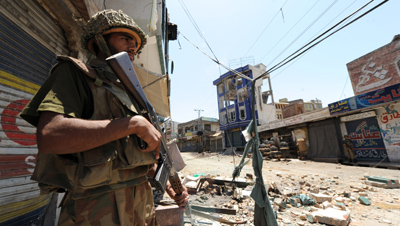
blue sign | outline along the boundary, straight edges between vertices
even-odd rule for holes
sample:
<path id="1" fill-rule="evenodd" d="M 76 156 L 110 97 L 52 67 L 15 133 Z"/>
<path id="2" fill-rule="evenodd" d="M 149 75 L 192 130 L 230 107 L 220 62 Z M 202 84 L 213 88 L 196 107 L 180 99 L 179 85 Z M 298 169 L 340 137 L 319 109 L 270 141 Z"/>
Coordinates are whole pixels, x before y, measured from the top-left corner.
<path id="1" fill-rule="evenodd" d="M 399 83 L 394 85 L 390 86 L 377 90 L 366 93 L 356 96 L 352 97 L 336 102 L 327 105 L 329 109 L 331 115 L 336 115 L 355 110 L 373 106 L 376 105 L 389 102 L 396 100 L 400 100 L 400 87 Z"/>
<path id="2" fill-rule="evenodd" d="M 353 144 L 353 151 L 356 156 L 357 160 L 362 161 L 380 161 L 384 159 L 388 161 L 387 157 L 387 153 L 385 147 L 378 124 L 378 123 L 374 117 L 373 117 L 352 121 L 346 123 L 346 127 L 349 137 Z"/>

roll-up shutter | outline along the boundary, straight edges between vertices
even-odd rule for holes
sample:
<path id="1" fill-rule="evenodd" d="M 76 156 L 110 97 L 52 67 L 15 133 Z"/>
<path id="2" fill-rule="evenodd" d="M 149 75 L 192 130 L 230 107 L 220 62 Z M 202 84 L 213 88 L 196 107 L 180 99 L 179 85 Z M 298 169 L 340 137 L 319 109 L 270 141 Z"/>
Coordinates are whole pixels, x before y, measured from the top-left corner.
<path id="1" fill-rule="evenodd" d="M 35 0 L 0 0 L 0 131 L 0 225 L 27 225 L 41 220 L 51 200 L 51 195 L 40 196 L 37 184 L 30 180 L 35 164 L 37 151 L 35 128 L 20 118 L 19 114 L 47 78 L 50 70 L 56 62 L 56 54 L 68 55 L 67 43 L 62 30 L 48 14 Z"/>
<path id="2" fill-rule="evenodd" d="M 32 0 L 0 0 L 0 11 L 4 16 L 6 18 L 11 21 L 22 30 L 42 45 L 52 52 L 57 55 L 68 55 L 67 42 L 62 31 L 61 27 L 56 24 L 54 20 L 36 1 Z M 20 39 L 24 39 L 24 37 L 20 37 Z M 24 36 L 22 34 L 18 36 Z"/>
<path id="3" fill-rule="evenodd" d="M 309 146 L 310 151 L 307 157 L 311 159 L 343 159 L 344 155 L 343 149 L 339 146 L 340 142 L 340 130 L 339 123 L 338 119 L 329 119 L 327 120 L 310 123 L 308 128 Z"/>

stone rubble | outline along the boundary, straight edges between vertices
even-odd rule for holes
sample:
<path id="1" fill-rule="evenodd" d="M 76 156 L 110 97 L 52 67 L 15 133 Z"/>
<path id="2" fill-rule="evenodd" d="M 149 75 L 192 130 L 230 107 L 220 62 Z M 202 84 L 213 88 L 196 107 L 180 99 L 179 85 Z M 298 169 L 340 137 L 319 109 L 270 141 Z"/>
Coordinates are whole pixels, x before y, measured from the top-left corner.
<path id="1" fill-rule="evenodd" d="M 322 224 L 338 226 L 358 225 L 359 219 L 373 217 L 368 215 L 359 216 L 358 219 L 352 219 L 352 210 L 363 208 L 383 208 L 375 204 L 380 203 L 387 205 L 393 205 L 394 208 L 400 209 L 399 192 L 394 190 L 395 195 L 388 197 L 381 194 L 382 188 L 375 187 L 366 184 L 365 178 L 360 178 L 358 184 L 345 185 L 341 183 L 341 179 L 337 176 L 329 177 L 321 177 L 317 174 L 313 175 L 305 174 L 297 178 L 291 175 L 286 175 L 281 172 L 275 174 L 277 180 L 273 181 L 264 181 L 267 188 L 270 200 L 273 208 L 277 215 L 277 220 L 279 225 L 318 225 Z M 214 214 L 215 216 L 232 221 L 246 221 L 245 225 L 254 225 L 254 201 L 250 196 L 252 189 L 252 184 L 244 188 L 235 187 L 230 183 L 226 183 L 222 185 L 215 185 L 212 180 L 220 175 L 208 175 L 206 176 L 200 176 L 194 184 L 192 176 L 189 180 L 194 187 L 191 188 L 190 204 L 195 205 L 206 206 L 218 208 L 236 209 L 236 215 Z M 204 225 L 229 225 L 205 219 L 193 216 L 197 222 L 203 222 Z M 388 225 L 396 225 L 384 216 L 381 216 L 375 220 Z M 315 204 L 305 204 L 305 198 L 315 201 Z M 250 178 L 253 179 L 253 175 L 246 175 Z M 204 181 L 201 183 L 197 181 Z"/>

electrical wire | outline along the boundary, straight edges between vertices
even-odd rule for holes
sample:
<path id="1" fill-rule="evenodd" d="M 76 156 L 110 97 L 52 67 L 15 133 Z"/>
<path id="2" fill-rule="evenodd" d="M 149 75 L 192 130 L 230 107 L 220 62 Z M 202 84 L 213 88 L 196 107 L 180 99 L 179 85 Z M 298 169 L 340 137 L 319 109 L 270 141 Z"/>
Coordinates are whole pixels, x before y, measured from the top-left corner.
<path id="1" fill-rule="evenodd" d="M 351 24 L 358 20 L 379 7 L 385 3 L 389 1 L 390 0 L 384 0 L 384 1 L 380 3 L 363 14 L 344 25 L 331 33 L 319 41 L 309 47 L 293 57 L 285 62 L 284 63 L 280 63 L 274 66 L 274 67 L 267 71 L 267 73 L 271 73 L 276 70 L 288 63 L 299 56 L 303 54 L 315 46 L 320 43 L 324 40 L 341 30 Z M 305 47 L 306 46 L 304 46 L 293 54 L 291 56 L 293 55 Z M 327 30 L 331 30 L 333 27 L 329 29 Z M 361 8 L 360 9 L 356 11 L 356 12 L 360 10 Z M 362 7 L 362 8 L 366 6 L 366 5 Z M 338 25 L 333 26 L 335 27 L 336 26 Z M 371 2 L 367 3 L 368 4 Z M 325 31 L 324 34 L 326 33 Z"/>
<path id="2" fill-rule="evenodd" d="M 347 84 L 348 80 L 348 78 L 350 77 L 346 76 L 346 81 L 341 94 L 339 98 L 339 101 L 341 99 L 344 93 L 345 88 Z"/>
<path id="3" fill-rule="evenodd" d="M 314 42 L 334 29 L 349 18 L 354 15 L 360 11 L 372 2 L 375 0 L 372 0 L 366 4 L 336 24 L 311 41 L 290 55 L 268 70 L 269 72 L 270 73 L 281 67 L 289 62 L 298 56 L 304 53 L 308 50 L 312 48 L 314 46 L 332 35 L 338 31 L 338 30 L 335 31 L 330 34 L 326 37 L 311 46 L 304 51 L 289 60 L 288 59 L 299 52 L 303 49 L 310 45 Z M 351 22 L 339 29 L 340 30 L 357 20 L 363 16 L 367 14 L 378 7 L 384 3 L 385 3 L 389 0 L 385 0 L 385 1 L 379 4 L 360 17 L 357 18 Z"/>
<path id="4" fill-rule="evenodd" d="M 296 41 L 307 31 L 320 19 L 336 4 L 338 0 L 335 0 L 332 4 L 327 7 L 314 21 L 305 29 L 288 45 L 271 61 L 272 62 L 268 64 L 267 67 L 273 62 L 280 56 L 291 46 L 292 46 L 295 41 Z M 314 4 L 310 10 L 316 5 Z M 309 11 L 306 13 L 307 14 Z M 280 41 L 282 40 L 281 38 Z M 303 19 L 302 17 L 301 19 Z"/>
<path id="5" fill-rule="evenodd" d="M 329 22 L 316 33 L 311 37 L 314 37 L 316 36 L 323 30 L 338 17 L 351 6 L 358 0 L 354 0 L 352 3 L 343 10 L 342 11 L 341 13 L 340 13 Z M 310 38 L 306 43 L 310 41 L 312 39 Z M 352 16 L 348 18 L 354 17 Z"/>
<path id="6" fill-rule="evenodd" d="M 317 0 L 305 14 L 297 21 L 295 25 L 291 27 L 287 33 L 281 38 L 279 40 L 264 56 L 259 60 L 261 61 L 266 56 L 281 42 L 296 26 L 314 7 L 319 1 L 320 0 Z"/>
<path id="7" fill-rule="evenodd" d="M 186 40 L 199 50 L 201 52 L 208 57 L 213 61 L 226 69 L 231 72 L 241 77 L 249 80 L 252 81 L 253 79 L 241 73 L 236 71 L 237 70 L 232 69 L 229 67 L 223 64 L 217 59 L 215 59 L 213 58 L 203 51 L 196 45 L 192 42 L 184 35 L 179 31 L 178 32 L 179 34 L 183 36 Z"/>
<path id="8" fill-rule="evenodd" d="M 318 36 L 316 35 L 318 34 L 324 29 L 345 11 L 357 1 L 358 0 L 355 0 L 340 13 L 329 22 L 320 30 L 312 37 Z M 275 78 L 285 71 L 288 68 L 304 56 L 303 54 L 302 56 L 301 56 L 292 62 L 277 74 L 272 77 L 271 76 L 271 80 Z M 310 42 L 311 40 L 310 38 L 306 43 Z M 342 93 L 341 97 L 343 95 L 343 91 Z M 347 84 L 347 79 L 346 82 Z M 348 80 L 348 77 L 347 78 Z M 346 87 L 346 84 L 345 85 Z"/>
<path id="9" fill-rule="evenodd" d="M 212 49 L 207 41 L 205 37 L 202 33 L 200 28 L 198 26 L 188 9 L 184 3 L 183 0 L 179 0 L 179 2 L 181 5 L 183 9 L 189 18 L 189 19 L 192 23 L 198 33 L 203 40 L 206 44 L 213 55 L 216 59 L 218 59 L 214 53 Z"/>
<path id="10" fill-rule="evenodd" d="M 248 52 L 253 48 L 256 43 L 260 38 L 266 30 L 274 20 L 275 18 L 280 12 L 284 6 L 287 2 L 288 0 L 285 1 L 285 2 L 271 20 L 261 33 L 252 45 L 244 55 L 244 57 L 243 58 L 247 56 Z"/>

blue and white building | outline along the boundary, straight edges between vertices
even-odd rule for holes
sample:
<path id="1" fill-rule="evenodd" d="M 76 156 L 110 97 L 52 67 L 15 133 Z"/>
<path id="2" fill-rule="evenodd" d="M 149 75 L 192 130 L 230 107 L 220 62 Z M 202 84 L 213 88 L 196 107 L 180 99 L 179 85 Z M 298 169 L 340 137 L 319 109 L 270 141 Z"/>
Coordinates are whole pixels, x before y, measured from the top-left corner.
<path id="1" fill-rule="evenodd" d="M 220 126 L 220 130 L 224 131 L 225 137 L 224 136 L 226 148 L 232 147 L 243 148 L 246 142 L 241 132 L 248 126 L 249 122 L 253 119 L 251 107 L 252 106 L 251 99 L 251 80 L 250 80 L 230 71 L 217 78 L 213 83 L 217 88 L 218 105 Z M 264 76 L 263 78 L 256 81 L 255 99 L 256 104 L 255 106 L 256 118 L 258 125 L 270 122 L 276 120 L 276 110 L 275 108 L 269 74 L 265 74 L 266 70 L 266 66 L 260 63 L 260 64 L 254 66 L 248 65 L 234 69 L 238 72 L 252 79 L 256 78 L 260 76 Z"/>

